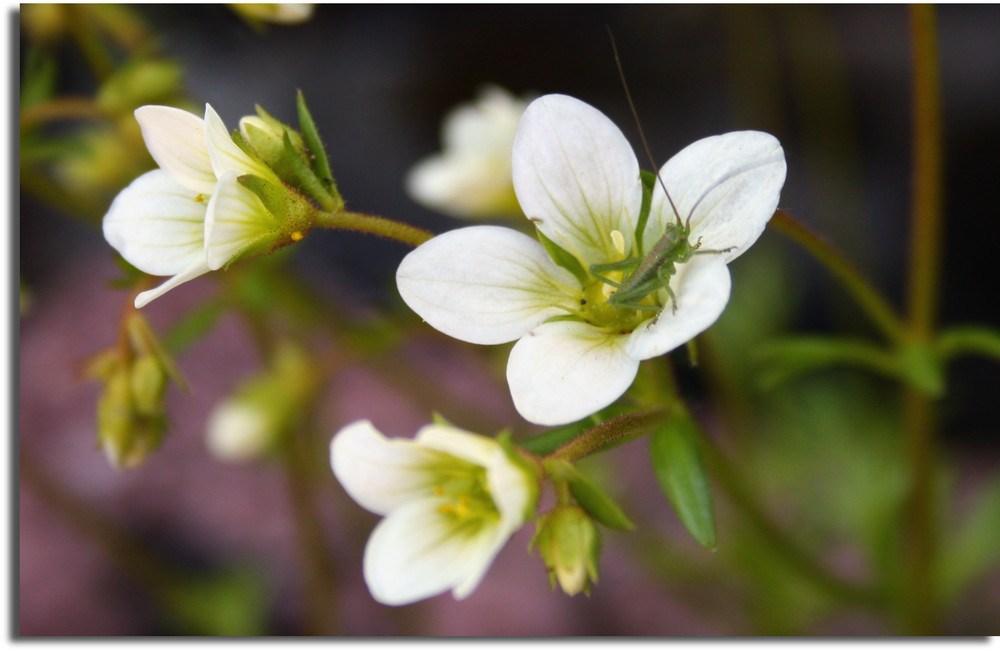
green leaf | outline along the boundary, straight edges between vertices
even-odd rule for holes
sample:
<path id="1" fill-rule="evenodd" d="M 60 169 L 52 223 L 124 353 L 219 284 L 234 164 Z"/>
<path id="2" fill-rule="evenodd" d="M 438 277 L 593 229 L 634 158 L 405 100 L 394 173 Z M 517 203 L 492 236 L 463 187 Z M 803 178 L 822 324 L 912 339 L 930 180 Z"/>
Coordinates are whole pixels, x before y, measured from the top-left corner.
<path id="1" fill-rule="evenodd" d="M 974 355 L 979 355 L 1000 361 L 1000 333 L 996 329 L 980 326 L 960 326 L 949 328 L 941 333 L 938 339 L 937 348 L 942 359 L 946 360 L 961 354 Z"/>
<path id="2" fill-rule="evenodd" d="M 683 525 L 699 544 L 710 549 L 716 547 L 716 533 L 712 497 L 708 479 L 699 448 L 697 425 L 687 416 L 680 416 L 672 419 L 664 426 L 653 433 L 650 443 L 650 457 L 656 478 Z"/>
<path id="3" fill-rule="evenodd" d="M 309 110 L 302 92 L 298 91 L 296 100 L 299 124 L 303 139 L 312 157 L 312 168 L 320 179 L 324 181 L 333 193 L 337 196 L 336 186 L 334 182 L 328 158 L 317 128 Z"/>
<path id="4" fill-rule="evenodd" d="M 577 471 L 569 483 L 570 491 L 575 501 L 592 517 L 598 522 L 610 528 L 625 531 L 630 531 L 634 529 L 634 525 L 621 508 L 602 490 L 596 485 Z"/>
<path id="5" fill-rule="evenodd" d="M 536 232 L 539 240 L 548 252 L 556 264 L 568 270 L 583 283 L 587 281 L 589 277 L 588 271 L 584 269 L 578 259 L 554 242 L 545 236 L 542 231 L 536 228 Z"/>
<path id="6" fill-rule="evenodd" d="M 900 362 L 893 354 L 881 347 L 861 340 L 803 336 L 787 338 L 764 344 L 756 355 L 760 370 L 756 379 L 760 388 L 768 390 L 805 373 L 833 366 L 858 366 L 895 379 L 900 379 Z"/>
<path id="7" fill-rule="evenodd" d="M 223 302 L 216 300 L 211 300 L 204 303 L 185 315 L 176 323 L 172 327 L 163 339 L 163 344 L 166 349 L 175 355 L 186 349 L 208 334 L 225 312 Z"/>
<path id="8" fill-rule="evenodd" d="M 160 597 L 161 606 L 178 632 L 183 635 L 210 636 L 259 636 L 266 633 L 267 590 L 260 576 L 250 569 L 234 569 L 207 576 L 180 579 L 174 584 L 162 590 Z"/>
<path id="9" fill-rule="evenodd" d="M 1000 474 L 996 474 L 979 492 L 963 523 L 951 534 L 942 547 L 941 575 L 943 592 L 951 599 L 955 599 L 966 589 L 986 575 L 991 568 L 1000 564 L 1000 510 Z"/>
<path id="10" fill-rule="evenodd" d="M 56 57 L 42 48 L 33 45 L 27 51 L 24 57 L 24 70 L 21 75 L 20 102 L 21 111 L 30 108 L 47 100 L 53 96 L 56 86 L 58 69 Z"/>

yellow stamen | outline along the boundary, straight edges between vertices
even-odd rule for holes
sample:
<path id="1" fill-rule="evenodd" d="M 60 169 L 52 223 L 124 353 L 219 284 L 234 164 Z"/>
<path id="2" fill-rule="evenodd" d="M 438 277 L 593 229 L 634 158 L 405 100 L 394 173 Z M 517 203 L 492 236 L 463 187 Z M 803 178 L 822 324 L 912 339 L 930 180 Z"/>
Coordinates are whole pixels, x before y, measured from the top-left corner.
<path id="1" fill-rule="evenodd" d="M 199 193 L 194 199 L 195 202 L 202 202 L 205 200 L 205 196 L 203 194 Z"/>
<path id="2" fill-rule="evenodd" d="M 295 231 L 290 234 L 290 238 L 294 241 L 299 241 L 303 239 L 304 237 L 303 233 L 299 231 Z"/>
<path id="3" fill-rule="evenodd" d="M 620 231 L 616 230 L 612 230 L 610 234 L 613 245 L 620 259 L 625 259 L 625 242 L 624 237 Z"/>

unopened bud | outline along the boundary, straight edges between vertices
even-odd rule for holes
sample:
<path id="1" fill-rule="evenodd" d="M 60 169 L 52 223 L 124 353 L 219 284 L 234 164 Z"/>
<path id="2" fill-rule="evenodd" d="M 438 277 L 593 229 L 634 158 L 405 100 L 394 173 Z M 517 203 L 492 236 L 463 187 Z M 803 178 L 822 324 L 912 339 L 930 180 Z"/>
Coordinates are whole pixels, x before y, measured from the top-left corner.
<path id="1" fill-rule="evenodd" d="M 149 415 L 157 415 L 163 413 L 163 401 L 167 385 L 168 375 L 160 361 L 154 355 L 148 354 L 137 359 L 132 366 L 130 377 L 132 394 L 136 409 L 140 414 Z"/>
<path id="2" fill-rule="evenodd" d="M 105 384 L 105 390 L 98 404 L 98 442 L 112 465 L 119 468 L 131 468 L 139 465 L 161 445 L 167 421 L 162 414 L 144 414 L 137 411 L 132 389 L 132 376 L 128 369 L 122 368 L 110 375 Z"/>
<path id="3" fill-rule="evenodd" d="M 220 460 L 239 463 L 261 458 L 276 448 L 287 434 L 299 423 L 309 401 L 315 393 L 317 375 L 314 366 L 303 350 L 291 344 L 286 344 L 279 347 L 269 368 L 242 384 L 232 396 L 217 405 L 210 415 L 206 425 L 207 445 L 211 454 Z"/>
<path id="4" fill-rule="evenodd" d="M 597 565 L 601 546 L 600 534 L 595 524 L 585 511 L 577 506 L 561 505 L 539 518 L 532 545 L 538 549 L 540 556 L 548 571 L 551 585 L 555 587 L 556 581 L 565 593 L 572 596 L 580 592 L 589 593 L 591 585 L 598 579 Z"/>

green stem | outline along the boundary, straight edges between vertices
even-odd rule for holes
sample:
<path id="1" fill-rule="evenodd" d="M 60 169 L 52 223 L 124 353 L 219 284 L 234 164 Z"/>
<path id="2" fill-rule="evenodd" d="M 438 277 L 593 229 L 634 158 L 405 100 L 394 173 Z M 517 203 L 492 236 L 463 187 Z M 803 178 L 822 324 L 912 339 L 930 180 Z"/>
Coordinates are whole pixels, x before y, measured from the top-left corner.
<path id="1" fill-rule="evenodd" d="M 807 250 L 837 278 L 874 323 L 891 342 L 901 344 L 907 337 L 900 317 L 884 298 L 864 277 L 855 266 L 848 261 L 830 244 L 788 213 L 779 209 L 771 219 L 770 224 Z"/>
<path id="2" fill-rule="evenodd" d="M 286 447 L 287 454 L 284 465 L 294 523 L 296 530 L 300 556 L 303 560 L 303 570 L 302 574 L 306 599 L 306 635 L 339 635 L 340 622 L 338 615 L 336 569 L 330 555 L 314 490 L 312 462 L 318 457 L 317 450 L 310 449 L 315 442 L 313 438 L 304 436 L 305 432 L 292 432 Z"/>
<path id="3" fill-rule="evenodd" d="M 626 442 L 646 434 L 666 420 L 674 410 L 668 409 L 653 409 L 645 411 L 629 413 L 609 419 L 584 432 L 547 455 L 546 460 L 556 460 L 575 461 L 612 446 Z"/>
<path id="4" fill-rule="evenodd" d="M 433 237 L 433 234 L 425 230 L 400 222 L 377 216 L 343 210 L 331 212 L 320 212 L 315 216 L 314 226 L 333 229 L 340 229 L 372 234 L 383 237 L 396 240 L 414 247 L 422 244 Z"/>
<path id="5" fill-rule="evenodd" d="M 911 6 L 911 27 L 914 74 L 913 155 L 910 258 L 908 294 L 908 327 L 911 340 L 915 345 L 927 345 L 933 340 L 937 317 L 942 233 L 942 138 L 939 71 L 934 9 L 932 5 Z M 903 617 L 908 632 L 925 635 L 938 631 L 935 577 L 936 553 L 934 539 L 935 525 L 933 492 L 934 480 L 936 410 L 931 396 L 907 386 L 904 396 L 904 423 L 907 435 L 907 453 L 911 473 L 908 497 L 905 506 L 903 564 Z"/>

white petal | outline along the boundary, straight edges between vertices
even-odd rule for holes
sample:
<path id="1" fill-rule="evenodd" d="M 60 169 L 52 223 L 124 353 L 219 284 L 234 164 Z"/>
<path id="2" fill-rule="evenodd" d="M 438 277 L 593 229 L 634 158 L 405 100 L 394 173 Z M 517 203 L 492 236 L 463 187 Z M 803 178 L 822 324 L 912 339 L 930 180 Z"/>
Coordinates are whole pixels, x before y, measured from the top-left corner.
<path id="1" fill-rule="evenodd" d="M 542 245 L 528 236 L 511 229 L 492 226 L 475 226 L 447 232 L 424 243 L 404 258 L 397 271 L 397 287 L 406 304 L 432 326 L 445 334 L 470 343 L 497 344 L 515 340 L 551 316 L 567 313 L 559 305 L 573 305 L 579 301 L 579 283 L 574 276 L 554 263 Z"/>
<path id="2" fill-rule="evenodd" d="M 777 207 L 786 172 L 786 165 L 783 150 L 778 140 L 769 134 L 755 131 L 742 131 L 705 138 L 690 145 L 674 156 L 661 168 L 660 175 L 682 220 L 690 219 L 693 241 L 702 238 L 702 247 L 714 249 L 735 248 L 724 255 L 727 262 L 739 256 L 757 240 Z M 655 188 L 649 221 L 644 238 L 647 248 L 652 246 L 662 233 L 665 223 L 677 219 L 658 182 Z"/>
<path id="3" fill-rule="evenodd" d="M 416 499 L 430 493 L 435 479 L 434 475 L 426 471 L 426 467 L 440 457 L 434 452 L 419 446 L 409 439 L 389 439 L 376 430 L 368 420 L 361 420 L 344 427 L 332 439 L 330 448 L 331 464 L 335 476 L 350 496 L 364 508 L 382 516 L 406 501 Z"/>
<path id="4" fill-rule="evenodd" d="M 442 452 L 479 466 L 484 467 L 493 462 L 494 455 L 502 451 L 495 439 L 465 431 L 451 426 L 432 424 L 422 427 L 418 432 L 414 441 L 424 447 Z"/>
<path id="5" fill-rule="evenodd" d="M 676 311 L 669 302 L 656 318 L 649 320 L 637 327 L 628 340 L 625 349 L 629 356 L 641 360 L 649 359 L 663 354 L 689 341 L 712 325 L 723 312 L 730 296 L 731 280 L 728 268 L 722 255 L 706 254 L 695 256 L 690 262 L 678 266 L 678 273 L 672 278 L 671 287 L 677 298 Z"/>
<path id="6" fill-rule="evenodd" d="M 269 168 L 258 162 L 237 146 L 221 118 L 210 105 L 206 103 L 205 120 L 206 134 L 211 165 L 217 178 L 221 178 L 226 172 L 235 172 L 239 175 L 252 174 L 268 179 L 276 178 Z"/>
<path id="7" fill-rule="evenodd" d="M 487 466 L 487 482 L 491 497 L 501 515 L 500 530 L 507 536 L 511 535 L 523 525 L 526 519 L 531 516 L 528 510 L 534 506 L 538 493 L 537 479 L 525 468 L 511 460 L 505 451 L 501 449 L 496 451 Z"/>
<path id="8" fill-rule="evenodd" d="M 420 161 L 408 174 L 405 181 L 408 194 L 421 205 L 457 217 L 484 217 L 508 214 L 518 214 L 520 210 L 512 187 L 508 162 L 507 169 L 499 168 L 489 159 L 465 156 L 461 157 L 435 155 Z"/>
<path id="9" fill-rule="evenodd" d="M 561 95 L 547 95 L 533 102 L 526 110 L 515 137 L 512 158 L 514 188 L 524 214 L 537 223 L 544 234 L 584 262 L 591 264 L 610 261 L 614 249 L 611 232 L 616 230 L 624 236 L 627 253 L 631 249 L 635 225 L 641 208 L 642 192 L 638 163 L 628 142 L 615 124 L 594 108 L 576 99 Z"/>
<path id="10" fill-rule="evenodd" d="M 154 275 L 170 275 L 178 273 L 204 258 L 203 237 L 206 202 L 196 200 L 197 194 L 173 181 L 164 170 L 154 170 L 139 177 L 117 195 L 103 220 L 103 232 L 106 239 L 129 263 L 144 272 Z"/>
<path id="11" fill-rule="evenodd" d="M 248 248 L 265 238 L 278 238 L 280 225 L 277 219 L 269 213 L 257 195 L 238 182 L 236 172 L 229 171 L 220 178 L 206 212 L 204 226 L 205 252 L 208 266 L 213 270 L 219 269 L 238 256 Z"/>
<path id="12" fill-rule="evenodd" d="M 211 195 L 217 178 L 213 171 L 205 136 L 203 120 L 194 114 L 174 107 L 147 105 L 136 109 L 134 114 L 139 124 L 146 146 L 156 163 L 177 183 L 197 193 Z"/>
<path id="13" fill-rule="evenodd" d="M 385 605 L 402 605 L 430 597 L 450 589 L 456 589 L 455 597 L 460 599 L 468 595 L 477 586 L 505 539 L 498 539 L 496 528 L 485 526 L 475 532 L 467 532 L 456 527 L 452 517 L 442 513 L 439 508 L 445 502 L 440 499 L 426 499 L 404 504 L 395 510 L 375 528 L 367 544 L 363 564 L 365 580 L 374 598 Z"/>
<path id="14" fill-rule="evenodd" d="M 200 276 L 208 272 L 209 270 L 203 261 L 199 260 L 177 274 L 153 290 L 149 290 L 138 294 L 134 302 L 135 308 L 142 308 L 153 300 L 161 296 L 168 291 L 182 284 Z"/>
<path id="15" fill-rule="evenodd" d="M 635 377 L 640 361 L 629 356 L 624 349 L 625 337 L 603 333 L 587 323 L 572 321 L 557 321 L 543 324 L 521 338 L 511 351 L 507 369 L 507 377 L 515 407 L 526 420 L 543 425 L 557 425 L 569 423 L 588 416 L 612 403 L 628 389 Z"/>

